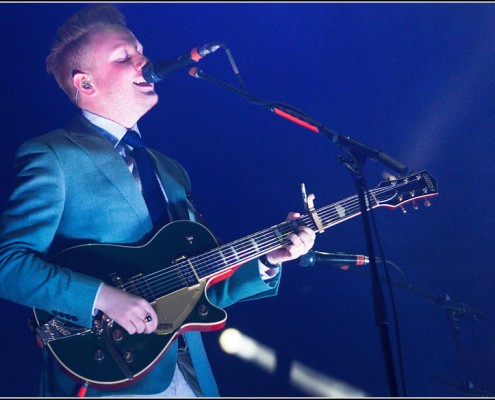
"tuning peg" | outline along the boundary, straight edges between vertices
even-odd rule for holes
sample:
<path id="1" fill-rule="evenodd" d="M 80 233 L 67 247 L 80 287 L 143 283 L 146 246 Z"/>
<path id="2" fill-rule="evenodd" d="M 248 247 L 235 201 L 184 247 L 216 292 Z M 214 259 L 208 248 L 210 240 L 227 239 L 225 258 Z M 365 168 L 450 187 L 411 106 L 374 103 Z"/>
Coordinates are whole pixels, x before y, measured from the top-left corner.
<path id="1" fill-rule="evenodd" d="M 412 204 L 413 204 L 413 208 L 414 210 L 418 210 L 419 208 L 419 204 L 418 206 L 417 202 L 413 201 Z"/>
<path id="2" fill-rule="evenodd" d="M 427 207 L 431 206 L 431 202 L 427 200 L 426 199 L 424 203 L 425 207 Z"/>
<path id="3" fill-rule="evenodd" d="M 408 213 L 407 212 L 407 210 L 402 206 L 400 206 L 403 213 L 404 214 Z"/>

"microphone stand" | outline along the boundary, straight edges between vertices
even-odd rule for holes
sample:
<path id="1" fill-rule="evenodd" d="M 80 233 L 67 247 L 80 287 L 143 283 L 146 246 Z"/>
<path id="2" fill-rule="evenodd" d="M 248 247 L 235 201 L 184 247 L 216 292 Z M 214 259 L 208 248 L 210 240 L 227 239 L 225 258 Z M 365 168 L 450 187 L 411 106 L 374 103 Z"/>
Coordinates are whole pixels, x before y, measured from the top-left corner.
<path id="1" fill-rule="evenodd" d="M 484 318 L 484 312 L 474 309 L 467 304 L 454 301 L 448 293 L 436 294 L 423 290 L 412 284 L 400 282 L 391 278 L 386 279 L 385 277 L 381 276 L 380 281 L 385 284 L 397 287 L 417 296 L 422 297 L 432 302 L 441 307 L 445 308 L 448 321 L 451 327 L 456 348 L 457 353 L 459 353 L 463 350 L 460 342 L 460 327 L 459 322 L 461 318 L 464 318 L 475 322 Z M 365 270 L 360 270 L 359 273 L 365 273 Z M 385 262 L 396 265 L 389 261 Z"/>
<path id="2" fill-rule="evenodd" d="M 389 333 L 386 309 L 382 288 L 380 284 L 373 245 L 367 204 L 371 204 L 363 171 L 364 164 L 367 159 L 373 159 L 381 162 L 401 175 L 412 172 L 408 167 L 379 150 L 371 148 L 347 136 L 343 136 L 332 131 L 307 115 L 291 106 L 277 102 L 264 101 L 242 90 L 206 74 L 196 67 L 192 67 L 189 72 L 191 77 L 204 79 L 235 92 L 254 104 L 263 106 L 278 115 L 317 133 L 322 133 L 349 155 L 349 159 L 345 160 L 340 156 L 339 161 L 346 166 L 353 175 L 358 195 L 370 264 L 372 280 L 372 293 L 374 305 L 375 320 L 379 329 L 390 393 L 392 397 L 398 397 L 399 394 Z"/>
<path id="3" fill-rule="evenodd" d="M 345 150 L 351 158 L 347 160 L 339 159 L 350 170 L 353 175 L 359 201 L 368 254 L 370 263 L 369 264 L 372 280 L 372 294 L 375 317 L 375 322 L 378 327 L 384 355 L 390 393 L 392 397 L 398 397 L 399 393 L 396 380 L 393 356 L 388 328 L 388 320 L 382 287 L 379 281 L 379 277 L 376 262 L 367 204 L 371 204 L 363 171 L 364 164 L 367 158 L 369 153 L 364 146 L 350 146 Z M 346 146 L 355 143 L 355 141 L 346 140 Z"/>

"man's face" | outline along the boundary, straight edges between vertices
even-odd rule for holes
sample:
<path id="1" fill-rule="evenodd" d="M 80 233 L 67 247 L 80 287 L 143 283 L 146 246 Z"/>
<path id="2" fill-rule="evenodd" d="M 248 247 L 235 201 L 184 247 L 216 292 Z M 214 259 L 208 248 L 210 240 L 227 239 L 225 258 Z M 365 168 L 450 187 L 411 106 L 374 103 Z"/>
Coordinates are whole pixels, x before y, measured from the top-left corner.
<path id="1" fill-rule="evenodd" d="M 90 77 L 91 83 L 95 90 L 92 100 L 92 111 L 99 115 L 109 118 L 127 127 L 131 127 L 142 116 L 158 102 L 158 96 L 154 90 L 153 84 L 147 83 L 143 79 L 141 70 L 147 59 L 143 54 L 143 47 L 129 30 L 123 27 L 116 25 L 108 29 L 92 34 L 90 48 L 88 55 L 91 66 Z"/>

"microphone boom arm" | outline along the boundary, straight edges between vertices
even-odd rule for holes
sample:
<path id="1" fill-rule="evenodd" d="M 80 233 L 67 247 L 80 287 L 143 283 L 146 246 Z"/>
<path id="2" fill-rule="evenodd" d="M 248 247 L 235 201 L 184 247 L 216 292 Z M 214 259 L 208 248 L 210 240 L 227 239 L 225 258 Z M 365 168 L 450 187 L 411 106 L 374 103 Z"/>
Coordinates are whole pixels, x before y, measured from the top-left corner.
<path id="1" fill-rule="evenodd" d="M 283 103 L 263 100 L 250 94 L 246 90 L 242 90 L 211 76 L 206 74 L 197 67 L 192 67 L 189 73 L 192 77 L 200 79 L 201 78 L 228 89 L 240 95 L 253 104 L 263 106 L 278 115 L 316 133 L 323 133 L 333 142 L 349 154 L 349 150 L 353 150 L 362 157 L 373 159 L 382 163 L 398 173 L 402 176 L 406 176 L 414 172 L 410 168 L 380 150 L 374 149 L 348 136 L 344 136 L 337 133 L 312 118 L 303 112 L 289 105 Z"/>

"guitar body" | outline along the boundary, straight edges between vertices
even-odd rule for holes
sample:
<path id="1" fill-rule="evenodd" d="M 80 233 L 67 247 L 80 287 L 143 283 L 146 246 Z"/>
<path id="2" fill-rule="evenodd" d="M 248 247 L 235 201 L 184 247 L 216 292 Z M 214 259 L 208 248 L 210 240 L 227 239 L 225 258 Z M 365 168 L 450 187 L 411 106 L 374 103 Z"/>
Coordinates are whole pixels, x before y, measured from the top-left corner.
<path id="1" fill-rule="evenodd" d="M 111 388 L 125 386 L 144 376 L 164 354 L 172 342 L 179 334 L 190 330 L 209 331 L 223 328 L 227 317 L 225 311 L 211 304 L 204 293 L 212 279 L 199 279 L 191 285 L 191 277 L 183 270 L 174 266 L 183 264 L 190 257 L 218 246 L 214 236 L 202 225 L 189 221 L 174 221 L 163 228 L 144 246 L 128 246 L 108 244 L 90 244 L 73 247 L 61 252 L 53 259 L 53 263 L 99 278 L 105 282 L 146 298 L 153 306 L 159 318 L 158 330 L 154 333 L 129 335 L 122 327 L 100 315 L 94 318 L 92 329 L 85 330 L 67 323 L 56 324 L 56 331 L 81 329 L 83 333 L 54 340 L 45 344 L 66 372 L 73 377 L 97 388 Z M 39 328 L 54 322 L 54 316 L 42 310 L 34 309 L 34 315 Z M 233 272 L 228 271 L 216 276 L 216 280 L 224 279 Z M 159 279 L 153 279 L 153 273 L 161 271 Z"/>

